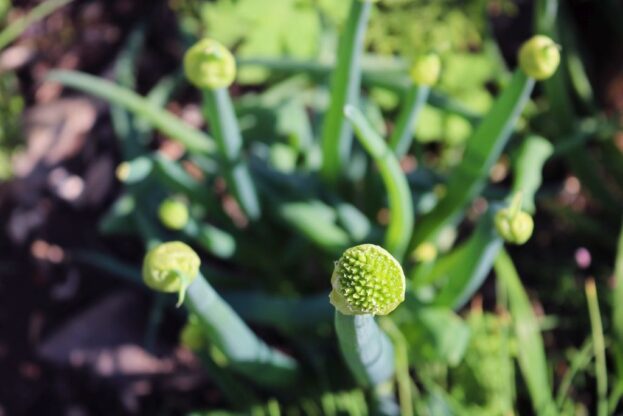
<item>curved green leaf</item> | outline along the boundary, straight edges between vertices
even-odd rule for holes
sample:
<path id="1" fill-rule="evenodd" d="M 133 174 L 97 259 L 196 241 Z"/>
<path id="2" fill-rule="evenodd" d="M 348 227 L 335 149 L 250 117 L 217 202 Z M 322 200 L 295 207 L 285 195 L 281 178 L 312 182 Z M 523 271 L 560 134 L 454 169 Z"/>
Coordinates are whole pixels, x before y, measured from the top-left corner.
<path id="1" fill-rule="evenodd" d="M 132 91 L 97 77 L 76 71 L 57 70 L 49 72 L 48 79 L 93 95 L 122 107 L 151 123 L 154 127 L 169 137 L 182 143 L 189 151 L 207 154 L 213 154 L 216 149 L 213 139 L 204 133 L 192 127 L 171 113 L 159 107 Z"/>

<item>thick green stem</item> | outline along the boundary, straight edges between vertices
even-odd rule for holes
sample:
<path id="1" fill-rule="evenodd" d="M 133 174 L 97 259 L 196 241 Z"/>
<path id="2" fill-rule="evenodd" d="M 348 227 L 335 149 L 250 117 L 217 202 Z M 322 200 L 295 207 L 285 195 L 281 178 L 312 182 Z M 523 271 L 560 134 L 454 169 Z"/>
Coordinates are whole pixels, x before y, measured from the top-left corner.
<path id="1" fill-rule="evenodd" d="M 389 140 L 389 145 L 399 159 L 406 154 L 412 141 L 414 125 L 420 112 L 427 100 L 430 92 L 430 88 L 426 86 L 412 86 L 407 93 L 404 105 L 400 113 L 394 130 Z"/>
<path id="2" fill-rule="evenodd" d="M 352 374 L 361 386 L 371 389 L 375 402 L 376 411 L 380 414 L 387 415 L 394 415 L 400 412 L 392 393 L 391 384 L 395 369 L 393 345 L 387 336 L 379 327 L 372 315 L 345 315 L 336 310 L 335 315 L 335 325 L 341 352 Z"/>
<path id="3" fill-rule="evenodd" d="M 331 182 L 336 181 L 350 152 L 352 141 L 352 130 L 349 124 L 345 119 L 343 113 L 344 106 L 348 104 L 355 104 L 358 98 L 361 81 L 361 58 L 366 28 L 372 6 L 369 0 L 354 0 L 352 4 L 348 20 L 339 44 L 336 68 L 333 73 L 331 83 L 331 96 L 330 105 L 325 117 L 322 128 L 322 147 L 323 159 L 322 172 L 325 179 Z"/>
<path id="4" fill-rule="evenodd" d="M 293 359 L 270 347 L 258 338 L 226 302 L 221 298 L 204 278 L 200 274 L 188 288 L 185 303 L 188 310 L 197 316 L 210 340 L 224 355 L 229 361 L 234 370 L 259 384 L 273 387 L 292 385 L 298 377 L 298 365 Z"/>
<path id="5" fill-rule="evenodd" d="M 214 90 L 207 89 L 203 91 L 204 97 L 204 107 L 222 159 L 225 165 L 225 178 L 241 208 L 250 219 L 254 220 L 260 217 L 260 207 L 256 189 L 242 155 L 242 139 L 231 99 L 227 90 L 223 88 Z"/>

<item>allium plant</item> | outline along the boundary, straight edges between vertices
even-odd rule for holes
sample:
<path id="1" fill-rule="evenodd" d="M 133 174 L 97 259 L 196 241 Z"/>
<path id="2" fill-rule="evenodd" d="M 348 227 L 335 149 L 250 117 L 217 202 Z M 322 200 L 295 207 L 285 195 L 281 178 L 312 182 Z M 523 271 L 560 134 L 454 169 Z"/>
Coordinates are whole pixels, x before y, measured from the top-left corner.
<path id="1" fill-rule="evenodd" d="M 427 400 L 415 395 L 409 369 L 418 374 L 420 344 L 405 342 L 423 333 L 433 332 L 438 339 L 457 336 L 444 360 L 460 363 L 469 331 L 453 311 L 463 306 L 478 290 L 496 261 L 512 295 L 521 300 L 524 294 L 502 249 L 503 242 L 525 243 L 534 228 L 527 211 L 532 211 L 543 164 L 553 150 L 545 139 L 532 135 L 524 139 L 511 190 L 524 196 L 505 209 L 501 196 L 492 199 L 459 243 L 447 242 L 446 234 L 461 223 L 471 202 L 484 195 L 492 166 L 497 162 L 512 136 L 524 136 L 516 126 L 536 82 L 554 74 L 560 60 L 559 49 L 550 39 L 540 35 L 528 41 L 519 51 L 519 65 L 503 87 L 488 113 L 479 118 L 458 163 L 444 178 L 431 180 L 423 169 L 407 172 L 400 163 L 414 154 L 413 125 L 428 122 L 420 115 L 425 102 L 460 113 L 459 106 L 433 90 L 444 71 L 442 57 L 432 52 L 417 57 L 412 64 L 384 77 L 382 71 L 364 70 L 364 37 L 373 1 L 355 0 L 341 33 L 334 66 L 327 68 L 305 63 L 281 66 L 281 71 L 296 73 L 258 96 L 255 92 L 233 102 L 229 89 L 236 77 L 236 61 L 231 52 L 214 39 L 203 39 L 188 48 L 183 61 L 186 80 L 200 92 L 208 132 L 194 128 L 162 108 L 180 80 L 174 76 L 165 79 L 143 98 L 131 90 L 128 78 L 144 32 L 134 32 L 117 70 L 118 84 L 78 72 L 56 71 L 50 79 L 110 101 L 124 159 L 118 175 L 126 190 L 102 221 L 102 232 L 131 232 L 145 242 L 143 277 L 147 287 L 159 292 L 177 292 L 190 317 L 182 335 L 183 342 L 199 354 L 234 408 L 249 412 L 267 392 L 287 408 L 318 402 L 325 414 L 336 414 L 356 402 L 380 414 L 413 414 Z M 384 138 L 360 84 L 388 86 L 388 78 L 397 77 L 402 103 L 388 138 Z M 147 146 L 153 129 L 184 146 L 185 154 L 178 160 L 171 160 Z M 546 371 L 530 378 L 537 409 L 554 405 Z M 128 268 L 91 252 L 75 256 L 140 282 Z M 319 105 L 317 100 L 303 101 L 317 79 L 317 88 L 329 93 L 328 106 Z M 255 326 L 276 330 L 262 336 L 256 335 Z M 542 351 L 535 347 L 536 362 L 544 358 Z M 521 334 L 539 340 L 538 331 Z M 154 308 L 168 308 L 167 302 L 158 302 Z M 435 384 L 422 378 L 432 393 Z M 515 312 L 530 315 L 514 303 Z M 327 326 L 334 317 L 334 331 Z"/>

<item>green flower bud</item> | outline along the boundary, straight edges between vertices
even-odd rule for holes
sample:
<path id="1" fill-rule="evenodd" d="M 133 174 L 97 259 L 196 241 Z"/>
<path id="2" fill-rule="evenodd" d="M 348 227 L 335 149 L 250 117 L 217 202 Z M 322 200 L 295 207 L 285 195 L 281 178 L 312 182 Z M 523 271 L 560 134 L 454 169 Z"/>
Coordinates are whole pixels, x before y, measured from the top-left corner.
<path id="1" fill-rule="evenodd" d="M 191 83 L 197 87 L 203 89 L 216 89 L 229 87 L 233 82 L 236 76 L 236 65 L 235 58 L 228 49 L 218 42 L 212 39 L 203 39 L 198 42 L 187 51 L 184 57 L 184 68 L 186 76 Z"/>
<path id="2" fill-rule="evenodd" d="M 527 75 L 537 80 L 544 80 L 552 76 L 557 69 L 560 63 L 560 55 L 559 46 L 549 37 L 541 35 L 536 35 L 524 43 L 520 49 L 518 58 L 520 67 Z"/>
<path id="3" fill-rule="evenodd" d="M 427 263 L 432 261 L 436 259 L 438 252 L 436 246 L 432 243 L 428 242 L 424 242 L 417 246 L 412 255 L 413 259 L 419 262 Z"/>
<path id="4" fill-rule="evenodd" d="M 332 288 L 330 295 L 330 301 L 340 313 L 347 315 L 359 315 L 363 314 L 386 315 L 392 311 L 405 299 L 405 277 L 401 266 L 395 258 L 383 248 L 370 244 L 364 244 L 347 249 L 336 264 L 331 280 Z"/>
<path id="5" fill-rule="evenodd" d="M 162 223 L 168 228 L 174 230 L 181 230 L 186 226 L 189 220 L 189 214 L 188 207 L 182 202 L 176 199 L 168 198 L 163 201 L 159 206 L 158 215 Z"/>
<path id="6" fill-rule="evenodd" d="M 160 244 L 148 251 L 144 259 L 142 273 L 144 283 L 153 290 L 171 293 L 178 292 L 179 296 L 178 301 L 178 307 L 183 302 L 186 289 L 199 275 L 200 259 L 193 249 L 184 243 L 176 241 Z"/>
<path id="7" fill-rule="evenodd" d="M 532 217 L 527 213 L 521 210 L 521 193 L 518 193 L 513 199 L 510 207 L 502 209 L 496 213 L 494 220 L 497 232 L 507 242 L 519 245 L 524 244 L 532 235 L 534 227 L 534 223 Z"/>
<path id="8" fill-rule="evenodd" d="M 532 235 L 534 228 L 534 222 L 532 218 L 528 213 L 524 212 L 519 212 L 512 220 L 510 226 L 512 234 L 515 240 L 515 244 L 521 245 L 528 241 Z"/>
<path id="9" fill-rule="evenodd" d="M 206 347 L 205 339 L 204 334 L 197 316 L 193 315 L 190 315 L 188 320 L 182 330 L 180 334 L 180 344 L 185 347 L 192 351 L 198 351 Z"/>
<path id="10" fill-rule="evenodd" d="M 441 69 L 441 59 L 437 54 L 429 53 L 417 57 L 410 71 L 411 80 L 417 85 L 424 86 L 434 86 L 439 80 Z"/>

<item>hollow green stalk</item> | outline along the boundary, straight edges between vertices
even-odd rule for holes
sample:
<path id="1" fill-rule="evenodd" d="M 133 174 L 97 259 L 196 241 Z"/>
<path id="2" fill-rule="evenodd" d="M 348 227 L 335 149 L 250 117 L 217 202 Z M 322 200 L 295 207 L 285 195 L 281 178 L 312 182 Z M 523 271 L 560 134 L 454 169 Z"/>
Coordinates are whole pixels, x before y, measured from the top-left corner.
<path id="1" fill-rule="evenodd" d="M 414 86 L 408 90 L 404 105 L 400 113 L 395 127 L 389 140 L 389 145 L 399 159 L 406 154 L 412 141 L 413 131 L 417 118 L 428 98 L 430 93 L 430 87 L 426 86 Z"/>
<path id="2" fill-rule="evenodd" d="M 363 387 L 370 389 L 375 399 L 376 410 L 380 414 L 397 414 L 399 410 L 394 398 L 392 380 L 395 372 L 394 351 L 392 343 L 375 321 L 374 315 L 385 315 L 391 312 L 405 299 L 405 278 L 400 264 L 386 251 L 379 246 L 364 244 L 347 249 L 336 264 L 331 280 L 332 286 L 330 301 L 336 307 L 335 318 L 335 327 L 341 351 L 347 365 L 357 382 Z"/>
<path id="3" fill-rule="evenodd" d="M 242 155 L 242 138 L 229 93 L 226 88 L 203 89 L 204 109 L 211 126 L 212 132 L 216 140 L 221 157 L 224 164 L 225 178 L 241 208 L 250 219 L 257 220 L 261 215 L 259 202 L 255 186 Z"/>
<path id="4" fill-rule="evenodd" d="M 197 317 L 209 341 L 224 355 L 232 369 L 260 385 L 272 387 L 290 385 L 298 379 L 298 366 L 295 360 L 272 348 L 259 339 L 234 311 L 217 293 L 199 272 L 200 260 L 197 254 L 186 244 L 179 242 L 168 242 L 152 247 L 145 256 L 142 273 L 144 283 L 154 290 L 167 293 L 177 292 L 179 296 L 179 303 L 183 303 L 188 310 Z"/>
<path id="5" fill-rule="evenodd" d="M 438 82 L 441 70 L 441 59 L 437 54 L 431 53 L 419 55 L 415 60 L 410 70 L 410 76 L 413 83 L 408 90 L 405 102 L 398 118 L 396 126 L 389 140 L 390 146 L 399 159 L 405 155 L 409 148 L 410 143 L 412 139 L 414 124 L 419 113 L 428 99 L 430 88 Z"/>
<path id="6" fill-rule="evenodd" d="M 393 376 L 394 370 L 393 347 L 386 334 L 381 331 L 372 314 L 348 316 L 336 310 L 335 319 L 335 325 L 341 350 L 348 365 L 358 383 L 363 386 L 369 387 L 386 382 Z"/>
<path id="7" fill-rule="evenodd" d="M 366 28 L 372 6 L 370 0 L 354 0 L 342 35 L 339 42 L 336 66 L 332 75 L 330 104 L 323 123 L 321 141 L 323 158 L 322 173 L 326 180 L 332 182 L 336 181 L 350 152 L 352 141 L 352 129 L 344 117 L 343 110 L 346 104 L 356 104 L 361 82 L 361 58 Z"/>
<path id="8" fill-rule="evenodd" d="M 360 111 L 352 106 L 347 106 L 344 110 L 345 115 L 355 128 L 356 135 L 365 149 L 377 164 L 388 194 L 390 214 L 390 220 L 385 239 L 385 246 L 397 259 L 402 259 L 405 255 L 413 227 L 414 217 L 412 195 L 405 175 L 396 157 L 381 137 L 373 129 Z"/>
<path id="9" fill-rule="evenodd" d="M 371 389 L 374 398 L 377 414 L 386 415 L 399 415 L 399 409 L 393 397 L 392 379 L 395 371 L 394 352 L 393 346 L 387 335 L 382 331 L 375 320 L 373 315 L 345 315 L 336 310 L 335 315 L 335 327 L 338 338 L 340 349 L 348 366 L 359 385 Z"/>
<path id="10" fill-rule="evenodd" d="M 235 312 L 216 292 L 203 276 L 199 275 L 197 279 L 189 286 L 184 304 L 186 308 L 197 316 L 210 340 L 225 356 L 233 369 L 247 378 L 259 384 L 274 387 L 291 385 L 298 379 L 298 366 L 295 360 L 277 350 L 270 347 L 257 337 Z"/>

